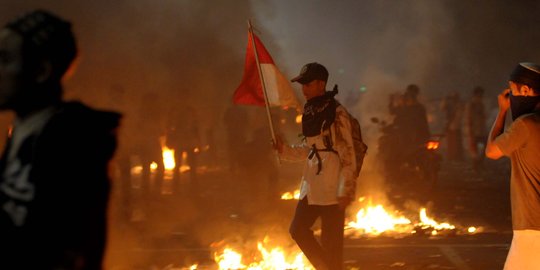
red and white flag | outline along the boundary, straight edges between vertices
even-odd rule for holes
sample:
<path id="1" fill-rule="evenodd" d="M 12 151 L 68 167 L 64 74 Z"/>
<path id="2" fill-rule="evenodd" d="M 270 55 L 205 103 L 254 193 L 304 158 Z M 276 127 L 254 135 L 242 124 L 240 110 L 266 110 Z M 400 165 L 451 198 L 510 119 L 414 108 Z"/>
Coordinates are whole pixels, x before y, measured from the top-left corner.
<path id="1" fill-rule="evenodd" d="M 265 102 L 262 85 L 256 61 L 252 38 L 254 39 L 263 78 L 267 94 L 269 105 L 272 106 L 291 107 L 300 108 L 298 100 L 289 82 L 281 72 L 277 68 L 272 58 L 262 43 L 257 36 L 248 31 L 248 40 L 243 78 L 241 83 L 234 93 L 233 102 L 239 104 L 265 106 Z"/>

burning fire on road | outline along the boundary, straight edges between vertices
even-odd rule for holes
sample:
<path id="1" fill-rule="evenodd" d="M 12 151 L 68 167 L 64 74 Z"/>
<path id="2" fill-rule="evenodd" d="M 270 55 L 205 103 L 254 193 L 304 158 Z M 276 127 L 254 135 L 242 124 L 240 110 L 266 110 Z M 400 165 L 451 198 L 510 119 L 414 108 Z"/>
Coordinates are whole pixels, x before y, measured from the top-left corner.
<path id="1" fill-rule="evenodd" d="M 414 234 L 421 234 L 432 235 L 465 233 L 470 234 L 481 232 L 481 228 L 474 227 L 462 228 L 458 228 L 457 226 L 447 222 L 438 222 L 433 218 L 428 216 L 426 208 L 420 208 L 417 217 L 413 219 L 406 217 L 397 211 L 387 211 L 383 205 L 379 204 L 374 205 L 369 199 L 367 205 L 358 211 L 354 219 L 346 223 L 345 230 L 345 235 L 352 238 L 365 237 L 375 237 L 381 235 L 389 235 L 395 237 L 403 237 Z"/>
<path id="2" fill-rule="evenodd" d="M 286 251 L 285 248 L 278 246 L 272 247 L 268 247 L 269 243 L 268 237 L 265 237 L 265 240 L 257 242 L 257 252 L 253 252 L 253 251 L 245 253 L 250 255 L 244 255 L 235 249 L 227 245 L 214 253 L 214 259 L 220 270 L 238 269 L 255 270 L 281 270 L 285 269 L 298 270 L 309 270 L 314 269 L 300 251 Z M 215 247 L 221 244 L 214 244 Z"/>
<path id="3" fill-rule="evenodd" d="M 357 211 L 353 218 L 346 222 L 345 229 L 345 235 L 350 238 L 369 237 L 375 237 L 381 235 L 390 235 L 396 237 L 403 237 L 414 234 L 428 234 L 433 235 L 462 233 L 473 234 L 481 232 L 483 228 L 472 227 L 464 228 L 460 228 L 447 222 L 438 222 L 433 218 L 428 216 L 426 208 L 420 208 L 418 214 L 417 218 L 413 219 L 407 217 L 397 211 L 389 211 L 381 204 L 372 204 L 371 198 L 366 205 Z M 286 192 L 281 195 L 281 200 L 299 200 L 299 189 L 292 192 Z M 364 202 L 366 198 L 362 197 L 357 201 L 360 203 Z"/>

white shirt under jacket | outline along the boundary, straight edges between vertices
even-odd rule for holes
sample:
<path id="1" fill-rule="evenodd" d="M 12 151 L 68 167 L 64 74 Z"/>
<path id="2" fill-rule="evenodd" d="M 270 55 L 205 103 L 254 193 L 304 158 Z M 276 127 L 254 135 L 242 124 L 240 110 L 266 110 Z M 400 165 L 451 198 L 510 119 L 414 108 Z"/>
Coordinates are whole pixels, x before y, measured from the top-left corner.
<path id="1" fill-rule="evenodd" d="M 300 191 L 300 200 L 307 196 L 309 205 L 330 205 L 338 203 L 338 197 L 346 196 L 353 200 L 355 199 L 356 183 L 356 179 L 353 175 L 356 165 L 355 153 L 351 134 L 350 117 L 343 106 L 339 105 L 336 110 L 336 119 L 330 129 L 314 137 L 306 137 L 306 141 L 299 145 L 284 145 L 283 150 L 280 156 L 283 160 L 294 161 L 301 161 L 306 160 L 304 168 Z M 319 151 L 320 159 L 322 162 L 322 169 L 318 175 L 318 160 L 315 154 L 310 160 L 308 156 L 312 145 L 315 144 L 317 149 L 325 149 L 323 138 L 327 133 L 331 133 L 333 145 L 333 149 L 338 152 Z"/>

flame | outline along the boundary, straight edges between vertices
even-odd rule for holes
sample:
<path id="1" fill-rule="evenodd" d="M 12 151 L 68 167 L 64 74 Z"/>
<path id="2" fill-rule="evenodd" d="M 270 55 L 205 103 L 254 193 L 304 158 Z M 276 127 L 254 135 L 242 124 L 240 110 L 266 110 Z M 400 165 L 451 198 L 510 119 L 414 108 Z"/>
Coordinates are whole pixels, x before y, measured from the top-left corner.
<path id="1" fill-rule="evenodd" d="M 132 167 L 130 171 L 131 175 L 138 175 L 142 174 L 143 168 L 143 166 L 141 165 L 136 165 Z"/>
<path id="2" fill-rule="evenodd" d="M 440 223 L 427 216 L 427 212 L 426 208 L 419 209 L 418 222 L 413 222 L 408 218 L 403 216 L 396 211 L 393 214 L 389 212 L 380 204 L 374 206 L 369 199 L 367 206 L 359 210 L 356 215 L 355 220 L 346 223 L 345 228 L 346 235 L 353 236 L 358 236 L 362 235 L 371 236 L 377 236 L 383 233 L 409 234 L 418 232 L 414 228 L 419 228 L 432 235 L 437 235 L 444 231 L 452 231 L 456 229 L 456 226 L 446 222 Z M 468 233 L 474 233 L 478 231 L 475 227 L 469 227 L 467 230 Z M 361 201 L 365 201 L 364 196 L 358 200 Z"/>
<path id="3" fill-rule="evenodd" d="M 175 150 L 167 147 L 165 143 L 166 141 L 166 137 L 160 137 L 161 141 L 162 155 L 164 170 L 163 178 L 163 182 L 161 186 L 161 194 L 172 194 L 174 189 L 173 186 L 173 182 L 176 165 L 175 156 Z"/>
<path id="4" fill-rule="evenodd" d="M 281 195 L 281 199 L 284 200 L 298 200 L 300 196 L 300 191 L 298 190 L 293 191 L 295 192 L 286 192 Z"/>
<path id="5" fill-rule="evenodd" d="M 420 223 L 417 225 L 422 227 L 423 228 L 430 228 L 430 227 L 437 231 L 444 230 L 451 230 L 455 229 L 455 226 L 448 223 L 438 223 L 434 220 L 428 217 L 426 212 L 426 208 L 421 208 L 420 213 Z"/>
<path id="6" fill-rule="evenodd" d="M 287 256 L 286 253 L 282 247 L 276 247 L 269 249 L 264 246 L 263 242 L 259 241 L 257 246 L 260 256 L 253 256 L 252 261 L 250 262 L 243 262 L 243 258 L 242 254 L 229 247 L 224 248 L 223 253 L 214 253 L 214 258 L 219 267 L 220 270 L 242 269 L 251 270 L 264 270 L 268 269 L 273 270 L 294 269 L 301 270 L 310 270 L 315 269 L 305 260 L 302 252 L 298 252 L 295 254 Z"/>
<path id="7" fill-rule="evenodd" d="M 230 248 L 225 248 L 222 254 L 214 254 L 214 260 L 218 263 L 219 269 L 244 269 L 247 267 L 241 263 L 242 259 L 242 255 L 239 253 Z"/>
<path id="8" fill-rule="evenodd" d="M 195 264 L 189 267 L 191 268 L 188 269 L 192 270 L 196 270 L 198 266 L 198 264 Z"/>
<path id="9" fill-rule="evenodd" d="M 296 117 L 295 121 L 297 124 L 301 124 L 302 122 L 302 114 L 298 114 Z"/>
<path id="10" fill-rule="evenodd" d="M 431 150 L 435 150 L 439 148 L 440 143 L 437 141 L 428 141 L 427 146 L 426 144 L 427 149 Z"/>
<path id="11" fill-rule="evenodd" d="M 411 221 L 405 217 L 393 215 L 387 212 L 381 204 L 374 206 L 369 206 L 363 209 L 360 209 L 356 216 L 356 221 L 351 221 L 346 225 L 346 229 L 360 230 L 364 233 L 370 235 L 379 235 L 384 232 L 389 231 L 405 232 L 410 230 Z"/>
<path id="12" fill-rule="evenodd" d="M 152 162 L 150 165 L 150 170 L 152 173 L 156 172 L 158 168 L 158 164 L 156 162 Z"/>
<path id="13" fill-rule="evenodd" d="M 176 163 L 174 158 L 175 150 L 173 149 L 168 148 L 167 146 L 163 145 L 162 148 L 162 156 L 165 170 L 174 170 L 176 166 Z"/>
<path id="14" fill-rule="evenodd" d="M 187 160 L 188 154 L 185 150 L 183 153 L 182 151 L 182 156 L 181 165 L 179 169 L 181 173 L 183 173 L 189 171 L 191 168 L 188 164 Z"/>

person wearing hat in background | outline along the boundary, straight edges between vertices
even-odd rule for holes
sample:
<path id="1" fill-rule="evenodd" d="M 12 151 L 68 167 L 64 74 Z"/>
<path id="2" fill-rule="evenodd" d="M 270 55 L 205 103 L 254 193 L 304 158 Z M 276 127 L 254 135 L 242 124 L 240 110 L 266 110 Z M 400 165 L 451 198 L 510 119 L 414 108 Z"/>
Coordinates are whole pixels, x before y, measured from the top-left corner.
<path id="1" fill-rule="evenodd" d="M 504 270 L 540 269 L 537 256 L 540 251 L 540 135 L 540 65 L 533 63 L 519 63 L 511 75 L 509 81 L 509 88 L 502 91 L 498 96 L 499 111 L 488 137 L 485 152 L 488 158 L 497 159 L 503 156 L 509 157 L 511 161 L 511 170 L 510 188 L 513 234 L 513 240 L 505 264 Z M 506 115 L 510 108 L 513 122 L 504 130 Z"/>
<path id="2" fill-rule="evenodd" d="M 357 166 L 354 152 L 348 113 L 334 98 L 338 91 L 325 91 L 329 73 L 324 66 L 318 63 L 309 63 L 303 67 L 300 74 L 291 81 L 301 83 L 303 93 L 307 101 L 302 118 L 302 132 L 305 138 L 304 143 L 296 146 L 285 145 L 280 137 L 277 137 L 275 147 L 283 160 L 302 161 L 306 160 L 301 185 L 299 201 L 290 228 L 291 235 L 305 255 L 316 269 L 323 269 L 340 270 L 343 266 L 343 241 L 345 208 L 355 199 L 356 184 L 356 178 L 352 175 Z M 311 228 L 318 218 L 321 218 L 321 244 L 317 241 Z"/>
<path id="3" fill-rule="evenodd" d="M 119 125 L 120 117 L 119 113 L 98 111 L 77 102 L 66 102 L 62 100 L 62 79 L 77 55 L 76 42 L 69 23 L 46 11 L 37 10 L 11 21 L 0 30 L 0 110 L 9 110 L 15 113 L 14 123 L 0 162 L 0 265 L 0 269 L 39 269 L 43 270 L 64 269 L 90 270 L 101 269 L 106 239 L 107 208 L 109 192 L 108 164 L 116 148 L 116 129 Z"/>

